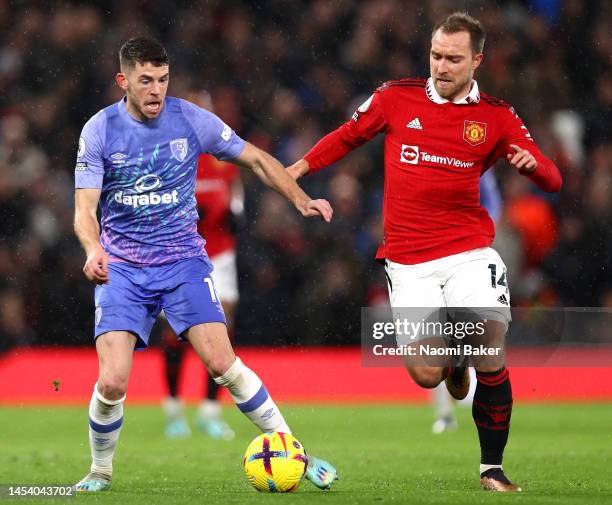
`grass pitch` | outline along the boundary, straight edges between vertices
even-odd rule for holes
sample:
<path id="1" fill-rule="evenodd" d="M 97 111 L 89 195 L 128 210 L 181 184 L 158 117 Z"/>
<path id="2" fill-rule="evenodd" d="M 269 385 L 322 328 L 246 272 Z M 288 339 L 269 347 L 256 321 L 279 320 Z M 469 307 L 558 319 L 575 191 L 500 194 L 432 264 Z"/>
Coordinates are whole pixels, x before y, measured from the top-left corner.
<path id="1" fill-rule="evenodd" d="M 225 415 L 239 436 L 232 442 L 213 441 L 196 432 L 189 440 L 168 440 L 163 436 L 164 418 L 160 408 L 135 406 L 127 404 L 124 425 L 115 460 L 113 490 L 96 495 L 79 495 L 74 500 L 90 503 L 159 505 L 164 504 L 241 504 L 278 503 L 377 504 L 381 503 L 475 504 L 486 503 L 562 504 L 612 503 L 612 404 L 570 405 L 515 405 L 511 434 L 504 465 L 509 477 L 524 486 L 521 495 L 503 495 L 479 491 L 478 473 L 479 451 L 476 433 L 469 409 L 458 408 L 460 431 L 441 435 L 431 435 L 432 412 L 429 406 L 368 405 L 346 406 L 283 406 L 283 411 L 295 434 L 305 445 L 308 451 L 330 460 L 339 470 L 340 478 L 331 492 L 321 492 L 305 481 L 296 493 L 285 495 L 259 494 L 246 482 L 241 465 L 244 450 L 257 431 L 236 409 L 228 407 Z M 87 408 L 83 407 L 0 408 L 0 484 L 73 484 L 88 472 L 90 460 L 87 438 Z M 20 503 L 66 503 L 67 499 L 19 500 Z M 193 421 L 195 409 L 187 411 Z"/>

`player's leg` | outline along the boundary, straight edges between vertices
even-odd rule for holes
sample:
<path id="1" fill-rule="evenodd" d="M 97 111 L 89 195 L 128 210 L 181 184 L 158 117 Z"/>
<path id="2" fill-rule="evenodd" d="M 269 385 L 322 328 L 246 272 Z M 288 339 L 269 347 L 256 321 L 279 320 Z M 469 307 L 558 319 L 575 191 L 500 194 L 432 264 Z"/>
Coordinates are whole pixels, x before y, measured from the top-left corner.
<path id="1" fill-rule="evenodd" d="M 178 340 L 176 335 L 170 327 L 165 317 L 160 315 L 159 320 L 162 325 L 161 336 L 165 377 L 168 389 L 168 396 L 164 399 L 163 408 L 166 415 L 166 422 L 165 433 L 168 438 L 187 438 L 192 434 L 184 412 L 184 406 L 178 394 L 178 382 L 184 355 L 184 347 Z"/>
<path id="2" fill-rule="evenodd" d="M 474 396 L 476 387 L 476 375 L 474 367 L 469 367 L 468 371 L 469 375 L 469 390 L 467 395 L 464 399 L 457 401 L 452 397 L 448 391 L 446 384 L 439 384 L 433 391 L 433 396 L 435 416 L 435 420 L 432 426 L 432 433 L 439 434 L 448 431 L 455 431 L 458 427 L 457 419 L 454 412 L 456 406 L 472 406 Z"/>
<path id="3" fill-rule="evenodd" d="M 440 434 L 447 431 L 453 431 L 457 429 L 457 422 L 454 410 L 453 399 L 448 392 L 444 384 L 440 384 L 432 390 L 432 394 L 434 407 L 435 420 L 432 426 L 432 432 L 435 434 Z"/>
<path id="4" fill-rule="evenodd" d="M 280 411 L 256 373 L 245 365 L 234 353 L 227 331 L 224 314 L 210 275 L 210 266 L 204 257 L 179 262 L 172 274 L 176 287 L 162 297 L 163 307 L 169 322 L 177 334 L 189 340 L 195 351 L 217 383 L 227 389 L 239 409 L 262 431 L 277 431 L 292 433 Z M 332 465 L 313 456 L 309 456 L 307 476 L 318 488 L 329 488 L 337 477 L 337 473 Z"/>
<path id="5" fill-rule="evenodd" d="M 436 261 L 429 262 L 417 265 L 405 265 L 386 260 L 385 265 L 385 270 L 388 286 L 390 302 L 393 309 L 394 318 L 407 318 L 415 322 L 428 319 L 435 309 L 447 306 L 441 285 L 442 281 L 436 273 Z M 439 385 L 446 377 L 448 373 L 444 366 L 432 366 L 431 361 L 417 352 L 415 355 L 404 357 L 404 364 L 409 374 L 415 383 L 422 387 L 430 389 Z M 421 341 L 420 336 L 414 339 L 408 336 L 397 334 L 397 345 L 407 345 L 418 346 Z M 429 339 L 427 344 L 433 347 L 447 345 L 443 339 Z"/>
<path id="6" fill-rule="evenodd" d="M 219 400 L 220 386 L 210 374 L 207 374 L 206 397 L 201 403 L 198 409 L 197 420 L 197 424 L 199 428 L 213 438 L 227 440 L 231 440 L 235 437 L 235 433 L 223 418 L 222 411 L 222 406 Z M 230 323 L 233 319 L 236 303 L 227 302 L 222 300 L 222 304 L 228 323 L 228 333 L 232 327 Z"/>
<path id="7" fill-rule="evenodd" d="M 227 331 L 225 316 L 213 281 L 210 275 L 211 266 L 207 259 L 198 257 L 178 262 L 167 275 L 176 287 L 163 295 L 162 300 L 163 309 L 172 328 L 182 339 L 187 338 L 217 384 L 227 388 L 238 407 L 263 431 L 287 431 L 288 427 L 258 376 L 235 356 Z"/>
<path id="8" fill-rule="evenodd" d="M 503 455 L 509 436 L 513 401 L 511 384 L 509 372 L 505 366 L 503 356 L 499 360 L 494 356 L 485 358 L 475 357 L 474 361 L 477 383 L 472 408 L 473 417 L 478 433 L 481 450 L 481 462 L 479 470 L 481 477 L 481 485 L 485 490 L 500 491 L 521 491 L 520 487 L 514 484 L 505 476 L 502 466 Z M 485 326 L 484 345 L 494 348 L 503 348 L 506 330 L 505 324 L 497 321 L 488 321 Z"/>
<path id="9" fill-rule="evenodd" d="M 116 447 L 123 422 L 123 406 L 132 363 L 133 350 L 136 344 L 136 337 L 129 332 L 121 331 L 112 331 L 97 337 L 96 345 L 99 361 L 99 376 L 90 401 L 89 410 L 89 440 L 92 457 L 91 472 L 75 486 L 77 491 L 101 491 L 110 488 L 112 473 L 112 463 Z"/>
<path id="10" fill-rule="evenodd" d="M 189 328 L 186 335 L 198 355 L 217 384 L 226 387 L 237 406 L 247 417 L 263 431 L 274 431 L 291 432 L 280 411 L 268 393 L 260 378 L 234 354 L 224 323 L 214 322 L 197 325 Z"/>
<path id="11" fill-rule="evenodd" d="M 194 326 L 187 331 L 187 337 L 209 372 L 217 383 L 227 388 L 237 407 L 263 432 L 278 431 L 292 434 L 291 430 L 258 375 L 244 364 L 234 353 L 224 323 L 206 323 Z M 322 489 L 329 489 L 337 478 L 337 471 L 331 464 L 310 454 L 306 476 L 313 484 Z"/>
<path id="12" fill-rule="evenodd" d="M 504 349 L 505 345 L 505 336 L 510 318 L 509 304 L 510 298 L 506 276 L 506 267 L 497 253 L 492 248 L 484 248 L 462 254 L 450 279 L 445 287 L 445 291 L 449 306 L 471 308 L 477 317 L 482 317 L 484 333 L 467 337 L 467 342 L 471 345 L 483 345 L 486 349 L 501 350 L 496 354 L 485 356 L 476 356 L 472 358 L 476 372 L 477 383 L 472 408 L 473 418 L 477 428 L 481 450 L 481 463 L 480 467 L 481 483 L 483 489 L 501 491 L 517 491 L 521 488 L 511 483 L 504 474 L 502 467 L 503 454 L 509 434 L 512 405 L 512 390 L 508 371 L 505 367 Z"/>
<path id="13" fill-rule="evenodd" d="M 92 457 L 91 472 L 75 485 L 76 491 L 93 492 L 109 489 L 112 475 L 112 463 L 123 420 L 123 408 L 132 362 L 134 348 L 146 348 L 151 329 L 159 310 L 159 304 L 156 297 L 140 289 L 139 284 L 145 269 L 133 267 L 125 264 L 109 264 L 109 283 L 97 286 L 95 290 L 95 322 L 94 335 L 99 362 L 99 377 L 93 392 L 89 409 L 89 435 Z"/>
<path id="14" fill-rule="evenodd" d="M 236 261 L 236 255 L 232 249 L 211 258 L 213 269 L 211 276 L 225 314 L 228 334 L 232 336 L 234 324 L 234 315 L 238 300 L 238 281 Z M 206 396 L 201 403 L 198 409 L 196 423 L 199 429 L 213 438 L 229 440 L 235 438 L 235 433 L 223 418 L 221 404 L 218 399 L 220 387 L 211 375 L 207 374 Z"/>

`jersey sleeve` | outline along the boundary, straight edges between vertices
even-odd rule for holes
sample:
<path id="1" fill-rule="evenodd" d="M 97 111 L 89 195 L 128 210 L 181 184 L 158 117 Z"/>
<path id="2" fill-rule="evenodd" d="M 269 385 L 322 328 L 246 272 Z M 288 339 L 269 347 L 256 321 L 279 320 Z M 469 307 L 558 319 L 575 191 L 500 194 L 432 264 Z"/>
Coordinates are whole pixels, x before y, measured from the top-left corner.
<path id="1" fill-rule="evenodd" d="M 106 117 L 104 113 L 100 112 L 94 116 L 84 125 L 79 140 L 76 164 L 75 167 L 75 189 L 81 189 L 89 188 L 96 189 L 101 189 L 103 184 L 104 170 L 103 156 L 105 133 L 106 135 Z"/>
<path id="2" fill-rule="evenodd" d="M 502 116 L 503 132 L 498 153 L 498 157 L 506 157 L 507 154 L 513 152 L 510 146 L 513 144 L 522 149 L 528 150 L 536 159 L 537 165 L 535 172 L 527 175 L 541 190 L 548 192 L 556 192 L 560 190 L 562 183 L 561 176 L 558 169 L 554 163 L 542 153 L 528 131 L 526 127 L 513 109 L 504 107 L 501 112 Z"/>
<path id="3" fill-rule="evenodd" d="M 303 158 L 309 162 L 309 173 L 315 172 L 337 161 L 354 149 L 360 146 L 385 130 L 387 126 L 381 103 L 380 92 L 376 91 L 356 110 L 351 119 L 321 139 Z"/>
<path id="4" fill-rule="evenodd" d="M 201 153 L 206 154 L 211 154 L 220 160 L 227 160 L 237 158 L 243 150 L 246 142 L 240 137 L 226 124 L 216 115 L 189 102 L 182 100 L 181 104 L 183 112 L 193 128 L 200 144 Z"/>

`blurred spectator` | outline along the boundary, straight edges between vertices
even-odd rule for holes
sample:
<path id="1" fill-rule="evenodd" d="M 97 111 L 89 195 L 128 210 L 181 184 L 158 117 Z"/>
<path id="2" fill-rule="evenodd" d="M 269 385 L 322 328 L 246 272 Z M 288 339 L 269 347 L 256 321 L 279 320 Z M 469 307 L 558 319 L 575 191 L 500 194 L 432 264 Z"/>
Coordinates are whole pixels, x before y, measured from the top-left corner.
<path id="1" fill-rule="evenodd" d="M 25 310 L 25 301 L 21 292 L 16 287 L 8 287 L 0 291 L 0 353 L 14 346 L 23 345 L 30 345 L 36 342 L 34 330 L 29 325 L 26 319 Z"/>

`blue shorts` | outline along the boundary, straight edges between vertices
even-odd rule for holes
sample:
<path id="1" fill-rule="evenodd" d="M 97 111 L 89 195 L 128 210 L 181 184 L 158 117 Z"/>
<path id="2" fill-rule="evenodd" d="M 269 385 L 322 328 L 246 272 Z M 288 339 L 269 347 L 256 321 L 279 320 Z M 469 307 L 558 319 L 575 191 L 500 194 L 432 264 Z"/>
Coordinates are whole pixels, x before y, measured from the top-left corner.
<path id="1" fill-rule="evenodd" d="M 180 338 L 184 340 L 184 333 L 190 328 L 201 323 L 218 322 L 226 323 L 225 315 L 215 291 L 211 276 L 212 266 L 207 257 L 202 256 L 180 260 L 169 264 L 142 267 L 126 263 L 109 263 L 109 283 L 95 287 L 95 328 L 94 339 L 100 335 L 112 331 L 129 331 L 137 336 L 136 349 L 147 348 L 151 330 L 158 315 L 163 309 L 170 325 Z"/>

